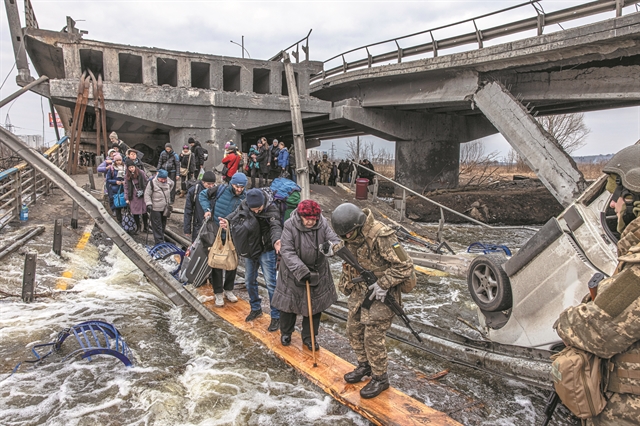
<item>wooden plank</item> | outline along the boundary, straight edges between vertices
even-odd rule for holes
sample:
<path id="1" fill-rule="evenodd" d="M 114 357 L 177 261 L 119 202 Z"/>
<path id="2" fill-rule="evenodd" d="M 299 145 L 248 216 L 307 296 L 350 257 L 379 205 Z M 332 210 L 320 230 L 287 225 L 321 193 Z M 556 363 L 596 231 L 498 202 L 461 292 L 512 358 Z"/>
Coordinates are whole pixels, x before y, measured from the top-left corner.
<path id="1" fill-rule="evenodd" d="M 271 318 L 266 315 L 247 323 L 244 318 L 250 311 L 249 303 L 241 299 L 236 303 L 226 302 L 223 308 L 215 307 L 213 291 L 210 286 L 206 285 L 195 289 L 200 295 L 209 299 L 203 303 L 207 308 L 239 329 L 249 333 L 258 339 L 279 358 L 291 366 L 342 404 L 350 408 L 376 425 L 458 425 L 460 424 L 443 413 L 433 409 L 392 387 L 373 399 L 362 399 L 358 391 L 368 382 L 349 384 L 344 381 L 343 376 L 354 369 L 353 365 L 324 348 L 320 349 L 316 354 L 317 367 L 313 367 L 312 352 L 303 346 L 299 332 L 292 335 L 292 345 L 285 347 L 280 344 L 280 333 L 271 333 L 266 330 Z"/>

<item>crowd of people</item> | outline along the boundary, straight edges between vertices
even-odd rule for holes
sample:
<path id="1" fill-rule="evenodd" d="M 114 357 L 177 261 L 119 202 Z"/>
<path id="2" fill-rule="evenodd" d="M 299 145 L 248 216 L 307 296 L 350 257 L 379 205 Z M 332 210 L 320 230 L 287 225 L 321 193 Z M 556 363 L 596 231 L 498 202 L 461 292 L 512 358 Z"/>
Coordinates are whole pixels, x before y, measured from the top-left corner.
<path id="1" fill-rule="evenodd" d="M 302 316 L 301 336 L 304 347 L 312 351 L 321 349 L 317 340 L 322 312 L 338 300 L 337 287 L 351 299 L 348 326 L 349 340 L 358 358 L 358 366 L 344 377 L 346 382 L 354 383 L 370 375 L 371 380 L 361 391 L 362 398 L 372 398 L 388 388 L 384 334 L 394 316 L 383 302 L 386 293 L 404 281 L 412 279 L 412 261 L 399 247 L 392 231 L 373 218 L 372 213 L 350 204 L 343 204 L 332 212 L 331 222 L 324 217 L 320 205 L 311 199 L 298 202 L 285 214 L 275 201 L 268 183 L 281 178 L 295 180 L 295 153 L 276 139 L 270 146 L 265 138 L 261 138 L 245 158 L 234 143 L 226 143 L 223 160 L 217 170 L 222 177 L 216 180 L 216 172 L 204 169 L 204 157 L 198 141 L 189 139 L 180 153 L 174 152 L 171 144 L 166 144 L 154 172 L 146 171 L 134 150 L 116 140 L 98 171 L 105 174 L 105 189 L 111 210 L 118 221 L 124 223 L 125 214 L 131 214 L 136 228 L 153 233 L 154 245 L 163 242 L 167 220 L 176 197 L 185 197 L 183 232 L 193 243 L 206 241 L 202 234 L 218 235 L 225 244 L 231 232 L 234 244 L 242 247 L 246 286 L 250 307 L 245 321 L 252 321 L 264 315 L 257 280 L 260 269 L 266 285 L 269 302 L 269 332 L 279 332 L 282 346 L 291 345 L 297 317 Z M 356 275 L 346 266 L 338 287 L 334 283 L 328 261 L 334 249 L 345 244 L 368 266 L 380 274 L 376 286 L 349 282 Z M 350 181 L 356 169 L 351 162 L 330 163 L 325 155 L 321 162 L 308 163 L 310 182 L 327 185 Z M 223 309 L 225 302 L 236 303 L 238 299 L 234 292 L 237 270 L 212 269 L 207 279 L 213 290 L 215 306 Z M 358 308 L 372 287 L 375 301 L 367 317 Z M 250 228 L 244 233 L 237 233 L 239 224 Z M 372 249 L 362 252 L 362 244 L 366 241 Z M 366 174 L 365 169 L 356 172 L 363 178 Z M 177 194 L 178 177 L 182 183 Z M 209 238 L 207 249 L 213 244 Z"/>

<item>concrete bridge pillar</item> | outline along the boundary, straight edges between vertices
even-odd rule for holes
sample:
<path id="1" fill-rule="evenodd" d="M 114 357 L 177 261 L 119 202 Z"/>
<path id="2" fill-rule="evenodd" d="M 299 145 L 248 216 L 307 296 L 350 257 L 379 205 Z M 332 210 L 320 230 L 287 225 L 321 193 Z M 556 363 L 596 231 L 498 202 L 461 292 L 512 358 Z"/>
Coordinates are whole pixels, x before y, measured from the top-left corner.
<path id="1" fill-rule="evenodd" d="M 330 115 L 331 120 L 379 137 L 396 142 L 396 155 L 395 180 L 400 183 L 418 192 L 435 189 L 456 187 L 458 183 L 460 144 L 496 133 L 495 127 L 483 116 L 460 116 L 440 114 L 431 114 L 361 107 L 356 98 L 335 104 Z"/>

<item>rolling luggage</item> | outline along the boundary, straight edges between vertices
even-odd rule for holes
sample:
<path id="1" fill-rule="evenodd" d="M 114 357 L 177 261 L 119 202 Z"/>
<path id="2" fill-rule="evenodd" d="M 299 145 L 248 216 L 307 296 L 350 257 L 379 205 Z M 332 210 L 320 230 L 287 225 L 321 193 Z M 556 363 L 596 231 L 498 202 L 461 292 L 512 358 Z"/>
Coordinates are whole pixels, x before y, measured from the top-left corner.
<path id="1" fill-rule="evenodd" d="M 199 287 L 205 283 L 211 272 L 211 268 L 208 264 L 208 251 L 202 243 L 198 235 L 191 246 L 189 256 L 185 256 L 180 273 L 179 278 L 179 282 L 193 284 L 194 287 Z"/>

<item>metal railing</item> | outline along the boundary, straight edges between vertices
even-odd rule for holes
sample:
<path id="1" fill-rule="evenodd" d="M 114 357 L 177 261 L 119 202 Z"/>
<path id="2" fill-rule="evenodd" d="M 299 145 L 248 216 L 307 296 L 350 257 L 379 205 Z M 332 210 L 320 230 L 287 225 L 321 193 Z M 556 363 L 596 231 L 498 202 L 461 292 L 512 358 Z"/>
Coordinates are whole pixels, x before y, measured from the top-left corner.
<path id="1" fill-rule="evenodd" d="M 0 230 L 12 220 L 19 217 L 21 208 L 23 203 L 29 206 L 35 204 L 40 197 L 49 193 L 51 189 L 55 187 L 55 182 L 51 181 L 32 167 L 27 163 L 23 161 L 17 165 L 0 173 Z M 42 156 L 49 159 L 57 168 L 65 169 L 68 156 L 68 137 L 65 136 L 52 147 L 47 150 Z"/>
<path id="2" fill-rule="evenodd" d="M 311 28 L 309 32 L 305 37 L 294 43 L 290 46 L 282 50 L 275 56 L 269 59 L 269 61 L 281 61 L 284 57 L 284 53 L 288 53 L 296 59 L 296 63 L 299 63 L 299 52 L 300 46 L 305 54 L 305 61 L 309 61 L 309 37 L 312 31 Z M 288 51 L 294 47 L 296 48 L 289 53 Z M 305 45 L 301 43 L 306 42 Z"/>
<path id="3" fill-rule="evenodd" d="M 477 43 L 477 48 L 481 49 L 486 41 L 531 30 L 537 29 L 537 34 L 542 35 L 546 26 L 557 24 L 563 29 L 561 23 L 615 10 L 617 18 L 622 15 L 622 8 L 629 5 L 635 4 L 637 10 L 639 1 L 633 0 L 600 0 L 569 8 L 549 13 L 545 13 L 538 0 L 530 1 L 476 17 L 387 40 L 370 44 L 352 49 L 337 55 L 323 62 L 323 70 L 319 73 L 311 76 L 311 83 L 320 81 L 334 75 L 365 67 L 371 68 L 375 64 L 392 61 L 402 62 L 403 58 L 422 54 L 433 53 L 433 57 L 437 57 L 441 50 Z M 479 28 L 477 21 L 481 19 L 501 14 L 506 12 L 530 6 L 536 15 L 514 22 L 484 29 Z M 473 23 L 474 31 L 466 34 L 440 39 L 434 36 L 434 32 L 469 23 Z M 408 47 L 401 47 L 399 41 L 418 36 L 429 36 L 429 41 Z M 382 54 L 372 55 L 369 48 L 395 42 L 396 49 Z M 359 51 L 366 54 L 366 58 L 356 60 L 349 62 L 344 56 Z M 325 70 L 327 63 L 342 58 L 342 64 Z"/>
<path id="4" fill-rule="evenodd" d="M 444 211 L 448 212 L 463 218 L 469 222 L 483 227 L 489 229 L 499 230 L 510 229 L 522 229 L 535 232 L 539 229 L 523 226 L 505 226 L 495 227 L 475 219 L 441 204 L 383 175 L 377 172 L 350 160 L 350 163 L 392 183 L 403 190 L 402 204 L 400 210 L 400 217 L 398 222 L 403 222 L 406 211 L 406 206 L 407 192 L 416 196 L 436 206 L 440 209 L 440 227 L 438 233 L 441 234 L 444 224 Z M 378 181 L 374 182 L 373 201 L 377 200 L 377 195 Z M 355 183 L 356 168 L 352 173 L 350 185 L 352 188 Z"/>

